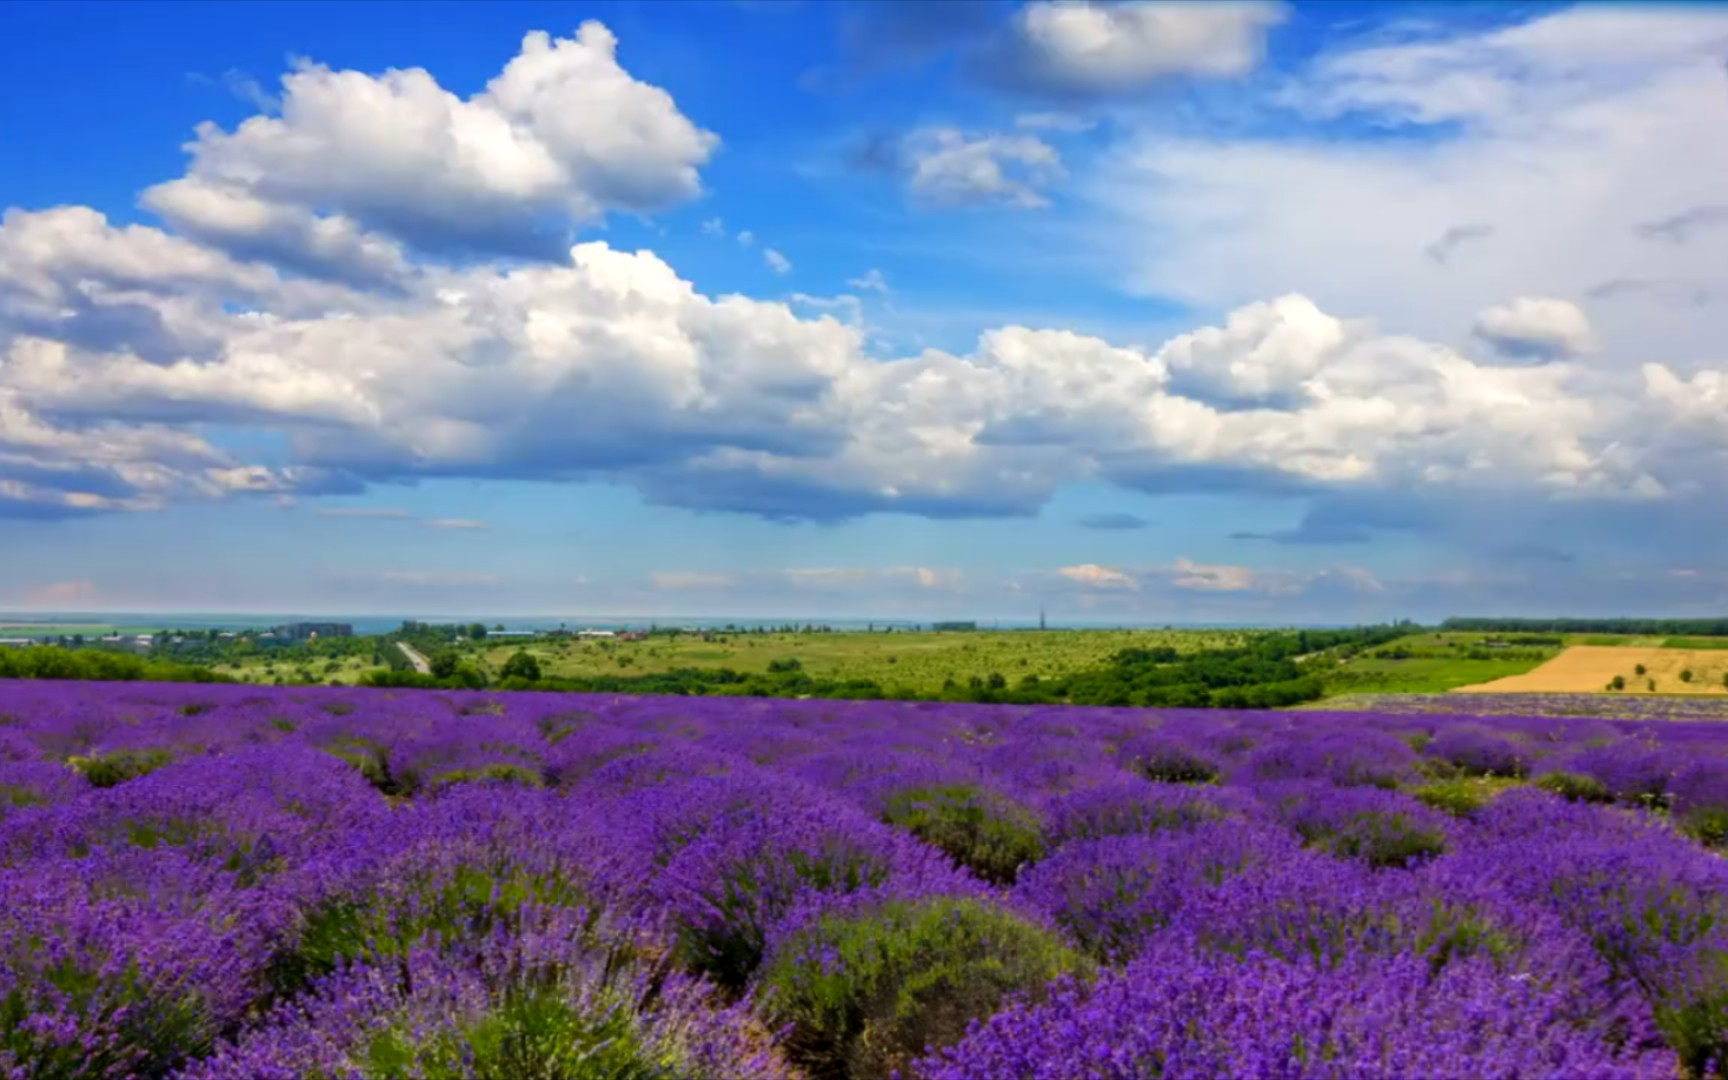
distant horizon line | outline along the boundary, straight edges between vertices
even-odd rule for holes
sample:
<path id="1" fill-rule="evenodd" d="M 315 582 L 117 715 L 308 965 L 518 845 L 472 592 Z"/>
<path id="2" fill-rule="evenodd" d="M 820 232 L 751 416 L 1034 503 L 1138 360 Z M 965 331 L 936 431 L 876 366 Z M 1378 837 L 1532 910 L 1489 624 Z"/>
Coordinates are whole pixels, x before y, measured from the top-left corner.
<path id="1" fill-rule="evenodd" d="M 178 620 L 221 621 L 261 625 L 289 621 L 424 621 L 451 624 L 467 622 L 596 623 L 706 623 L 822 625 L 930 625 L 940 623 L 973 623 L 983 630 L 994 624 L 1036 629 L 1041 619 L 1036 615 L 996 617 L 843 615 L 831 616 L 798 615 L 598 614 L 483 614 L 324 613 L 252 611 L 214 611 L 22 610 L 0 610 L 0 624 L 11 622 L 41 625 L 132 622 L 140 624 Z M 1283 621 L 1196 621 L 1190 620 L 1053 618 L 1046 614 L 1043 620 L 1053 628 L 1076 627 L 1190 628 L 1199 629 L 1330 628 L 1363 624 L 1355 622 Z"/>

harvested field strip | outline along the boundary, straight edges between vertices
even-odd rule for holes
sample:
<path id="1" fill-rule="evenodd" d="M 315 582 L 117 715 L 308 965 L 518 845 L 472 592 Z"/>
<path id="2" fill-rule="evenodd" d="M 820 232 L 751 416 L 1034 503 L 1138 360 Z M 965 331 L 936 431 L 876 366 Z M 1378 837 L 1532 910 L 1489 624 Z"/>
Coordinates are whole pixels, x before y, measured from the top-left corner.
<path id="1" fill-rule="evenodd" d="M 1728 693 L 1724 680 L 1728 675 L 1728 651 L 1635 646 L 1618 647 L 1581 645 L 1570 647 L 1553 659 L 1528 672 L 1458 689 L 1456 693 L 1572 693 L 1604 692 L 1617 676 L 1624 681 L 1624 694 L 1660 694 L 1717 695 Z"/>

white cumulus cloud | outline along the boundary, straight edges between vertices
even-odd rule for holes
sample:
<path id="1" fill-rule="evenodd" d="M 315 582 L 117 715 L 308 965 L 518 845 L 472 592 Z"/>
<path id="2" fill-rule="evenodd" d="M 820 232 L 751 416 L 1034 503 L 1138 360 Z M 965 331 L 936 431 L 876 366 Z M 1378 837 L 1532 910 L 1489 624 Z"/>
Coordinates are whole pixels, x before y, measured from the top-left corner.
<path id="1" fill-rule="evenodd" d="M 1477 336 L 1508 356 L 1547 359 L 1571 356 L 1591 351 L 1595 346 L 1595 339 L 1587 316 L 1577 305 L 1562 299 L 1520 297 L 1505 305 L 1491 307 L 1478 314 L 1473 330 Z"/>
<path id="2" fill-rule="evenodd" d="M 937 127 L 917 130 L 904 139 L 901 149 L 905 162 L 909 189 L 916 198 L 935 205 L 968 206 L 995 203 L 1025 209 L 1045 207 L 1049 201 L 1042 191 L 1066 175 L 1059 153 L 1047 143 L 1034 135 L 973 135 L 953 128 Z"/>
<path id="3" fill-rule="evenodd" d="M 589 20 L 570 39 L 530 32 L 516 57 L 478 93 L 465 99 L 449 92 L 425 69 L 393 69 L 378 75 L 305 63 L 283 78 L 280 115 L 256 115 L 229 132 L 206 122 L 189 147 L 193 161 L 186 179 L 151 190 L 145 202 L 188 233 L 248 254 L 272 252 L 311 268 L 339 269 L 345 250 L 375 264 L 391 261 L 390 247 L 371 233 L 388 235 L 419 247 L 546 256 L 561 250 L 568 227 L 597 220 L 610 210 L 649 211 L 691 198 L 701 190 L 699 170 L 718 146 L 718 138 L 686 118 L 666 91 L 635 79 L 617 62 L 617 39 L 603 24 Z"/>
<path id="4" fill-rule="evenodd" d="M 1221 78 L 1245 75 L 1260 64 L 1267 31 L 1284 19 L 1283 5 L 1269 2 L 1167 2 L 1163 0 L 1126 0 L 1117 4 L 1086 0 L 1036 0 L 1017 13 L 1009 39 L 986 58 L 998 77 L 1021 89 L 1067 96 L 1094 96 L 1132 91 L 1173 76 Z"/>

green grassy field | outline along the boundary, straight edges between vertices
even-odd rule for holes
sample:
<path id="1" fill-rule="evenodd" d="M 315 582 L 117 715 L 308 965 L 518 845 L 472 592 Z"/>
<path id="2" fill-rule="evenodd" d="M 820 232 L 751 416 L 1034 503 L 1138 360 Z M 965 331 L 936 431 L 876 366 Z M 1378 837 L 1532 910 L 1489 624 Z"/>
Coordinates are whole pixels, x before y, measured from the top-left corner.
<path id="1" fill-rule="evenodd" d="M 728 668 L 747 673 L 765 672 L 776 661 L 796 660 L 815 679 L 867 679 L 888 690 L 938 691 L 949 678 L 960 683 L 998 673 L 1013 684 L 1029 673 L 1045 678 L 1101 666 L 1120 649 L 1169 645 L 1185 653 L 1240 643 L 1251 632 L 1166 630 L 1063 630 L 892 633 L 718 634 L 706 642 L 697 636 L 656 636 L 643 641 L 565 640 L 464 646 L 467 657 L 495 678 L 509 656 L 523 647 L 537 657 L 546 676 L 648 675 L 678 668 Z M 1526 673 L 1560 653 L 1565 645 L 1601 643 L 1603 635 L 1566 635 L 1564 645 L 1520 643 L 1519 636 L 1469 632 L 1426 632 L 1408 635 L 1321 672 L 1329 697 L 1360 694 L 1434 694 Z M 269 663 L 262 657 L 216 668 L 248 682 L 303 681 L 353 683 L 382 668 L 366 656 Z M 1616 644 L 1708 649 L 1728 648 L 1725 639 L 1621 636 Z M 1490 642 L 1510 642 L 1506 647 L 1491 647 Z"/>
<path id="2" fill-rule="evenodd" d="M 245 682 L 271 684 L 280 676 L 287 682 L 326 682 L 335 678 L 346 684 L 355 684 L 370 672 L 386 670 L 385 666 L 371 663 L 369 657 L 357 656 L 337 658 L 319 658 L 304 662 L 273 662 L 264 658 L 249 658 L 240 663 L 212 665 L 214 671 Z"/>
<path id="3" fill-rule="evenodd" d="M 1728 650 L 1728 638 L 1710 638 L 1672 637 L 1660 640 L 1659 647 L 1673 649 L 1710 650 Z"/>
<path id="4" fill-rule="evenodd" d="M 1527 672 L 1561 652 L 1563 645 L 1519 645 L 1503 650 L 1489 649 L 1488 642 L 1505 640 L 1505 635 L 1463 632 L 1411 634 L 1353 658 L 1324 673 L 1328 697 L 1347 694 L 1437 693 Z M 1311 707 L 1326 707 L 1323 701 Z"/>
<path id="5" fill-rule="evenodd" d="M 998 672 L 1012 683 L 1031 673 L 1044 678 L 1102 665 L 1115 653 L 1126 648 L 1168 645 L 1186 653 L 1243 641 L 1243 632 L 1135 630 L 1066 630 L 893 633 L 733 634 L 705 642 L 698 637 L 658 637 L 635 642 L 583 641 L 484 647 L 484 664 L 494 674 L 519 647 L 537 656 L 546 676 L 641 675 L 687 667 L 728 668 L 747 673 L 765 672 L 771 662 L 796 659 L 813 678 L 870 680 L 885 688 L 903 687 L 917 691 L 939 690 L 948 678 L 960 682 Z"/>

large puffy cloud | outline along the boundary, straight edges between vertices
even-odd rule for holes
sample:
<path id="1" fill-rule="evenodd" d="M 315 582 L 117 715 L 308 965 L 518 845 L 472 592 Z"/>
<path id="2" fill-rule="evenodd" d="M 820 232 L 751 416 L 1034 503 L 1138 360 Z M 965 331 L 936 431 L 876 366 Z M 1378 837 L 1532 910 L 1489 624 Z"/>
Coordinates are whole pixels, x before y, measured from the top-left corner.
<path id="1" fill-rule="evenodd" d="M 1421 335 L 1402 331 L 1426 319 L 1350 320 L 1381 305 L 1334 303 L 1315 293 L 1350 294 L 1323 269 L 1314 292 L 1268 287 L 1206 326 L 1152 347 L 1012 324 L 983 332 L 972 349 L 876 359 L 859 318 L 808 317 L 786 304 L 703 294 L 655 255 L 586 242 L 540 264 L 414 264 L 393 240 L 382 192 L 439 147 L 439 165 L 401 201 L 411 214 L 557 207 L 569 216 L 665 200 L 693 190 L 696 141 L 666 158 L 642 150 L 687 127 L 668 99 L 617 70 L 610 35 L 590 25 L 574 43 L 537 38 L 484 93 L 462 102 L 413 71 L 373 77 L 308 69 L 290 78 L 283 115 L 201 135 L 191 176 L 151 195 L 164 206 L 181 199 L 186 234 L 111 223 L 83 207 L 6 214 L 0 237 L 0 499 L 39 514 L 148 507 L 180 498 L 319 491 L 440 476 L 616 481 L 674 506 L 816 520 L 890 510 L 935 516 L 1033 514 L 1063 485 L 1100 480 L 1145 490 L 1261 491 L 1307 496 L 1317 516 L 1271 538 L 1334 543 L 1417 518 L 1362 509 L 1392 498 L 1519 506 L 1634 499 L 1655 502 L 1720 491 L 1722 375 L 1695 355 L 1665 359 L 1641 371 L 1617 360 L 1611 325 L 1602 355 L 1577 359 L 1599 311 L 1519 297 L 1589 295 L 1583 288 L 1506 287 Z M 1269 184 L 1306 178 L 1265 165 L 1305 161 L 1360 188 L 1360 170 L 1408 179 L 1427 154 L 1458 153 L 1467 164 L 1506 146 L 1487 120 L 1473 143 L 1373 151 L 1245 144 L 1204 159 L 1191 144 L 1140 149 L 1178 164 L 1162 197 L 1221 212 L 1195 177 L 1268 197 L 1231 204 L 1301 250 L 1314 235 Z M 604 109 L 573 118 L 541 106 L 591 82 L 652 115 L 618 138 L 593 129 Z M 345 148 L 371 125 L 424 105 L 444 129 L 409 123 L 378 147 L 330 156 L 315 176 L 291 159 L 303 139 L 327 152 Z M 280 437 L 282 462 L 244 462 L 212 442 L 204 425 L 251 428 Z M 1445 218 L 1413 226 L 1407 257 L 1427 275 L 1458 276 L 1422 252 L 1459 220 L 1510 220 L 1447 208 Z M 1479 310 L 1504 306 L 1476 327 L 1502 342 L 1548 343 L 1545 356 L 1504 359 L 1455 347 Z M 1648 70 L 1630 62 L 1626 93 L 1689 91 L 1697 72 Z M 1348 70 L 1302 107 L 1344 111 L 1386 98 L 1353 89 Z M 1263 287 L 1286 253 L 1263 239 L 1230 272 Z M 1676 245 L 1625 229 L 1613 235 L 1672 259 L 1698 259 L 1712 233 Z M 1199 565 L 1172 570 L 1171 588 L 1226 591 L 1237 578 Z M 1222 275 L 1204 252 L 1185 266 L 1185 286 L 1222 300 Z M 1198 214 L 1224 250 L 1243 243 L 1233 224 Z M 1597 152 L 1606 121 L 1590 110 L 1573 115 Z M 357 271 L 308 281 L 305 255 Z M 560 181 L 544 188 L 524 160 L 556 163 Z M 1370 230 L 1325 229 L 1352 245 Z M 1659 147 L 1674 133 L 1664 115 L 1652 137 Z M 1508 243 L 1508 224 L 1476 242 Z M 348 94 L 363 106 L 351 115 L 336 106 Z M 1695 196 L 1682 176 L 1667 194 Z M 1660 217 L 1632 207 L 1629 222 Z"/>
<path id="2" fill-rule="evenodd" d="M 1584 353 L 1594 348 L 1594 335 L 1586 314 L 1571 302 L 1558 299 L 1520 297 L 1508 304 L 1491 307 L 1479 314 L 1474 326 L 1474 334 L 1508 356 L 1548 359 Z"/>
<path id="3" fill-rule="evenodd" d="M 216 184 L 199 179 L 185 178 L 156 186 L 145 194 L 145 205 L 173 224 L 181 233 L 240 257 L 275 263 L 300 273 L 360 285 L 388 285 L 410 272 L 400 246 L 380 236 L 362 231 L 351 218 L 338 214 L 319 215 L 301 207 L 270 202 L 241 187 Z"/>
<path id="4" fill-rule="evenodd" d="M 1589 314 L 1605 363 L 1631 367 L 1655 354 L 1683 364 L 1715 365 L 1720 312 L 1707 300 L 1728 294 L 1728 229 L 1710 228 L 1697 209 L 1720 205 L 1728 180 L 1728 125 L 1721 106 L 1728 84 L 1722 65 L 1728 14 L 1716 9 L 1582 7 L 1495 29 L 1458 29 L 1440 24 L 1343 43 L 1290 78 L 1278 98 L 1286 108 L 1274 138 L 1263 110 L 1250 125 L 1216 127 L 1209 138 L 1148 115 L 1097 172 L 1072 187 L 1097 208 L 1096 236 L 1130 287 L 1217 309 L 1298 290 L 1327 310 L 1372 314 L 1387 324 L 1446 340 L 1483 310 L 1519 297 L 1595 297 Z M 1684 227 L 1684 244 L 1651 233 L 1651 224 Z M 1398 139 L 1364 139 L 1362 125 L 1398 132 Z"/>
<path id="5" fill-rule="evenodd" d="M 992 78 L 1023 90 L 1069 97 L 1090 97 L 1134 91 L 1171 76 L 1220 78 L 1246 75 L 1261 62 L 1267 30 L 1283 19 L 1283 5 L 1267 2 L 1170 3 L 1159 0 L 1129 0 L 1119 3 L 1097 3 L 1090 0 L 1036 0 L 1017 13 L 1007 34 L 988 51 L 978 67 Z"/>
<path id="6" fill-rule="evenodd" d="M 1287 14 L 1284 5 L 1273 0 L 1038 0 L 1016 7 L 983 0 L 950 0 L 935 4 L 867 3 L 847 8 L 840 19 L 842 72 L 808 72 L 806 86 L 821 86 L 834 74 L 857 76 L 901 66 L 917 66 L 947 53 L 958 53 L 961 70 L 987 88 L 1049 98 L 1066 105 L 1137 94 L 1162 81 L 1180 78 L 1211 79 L 1238 77 L 1253 71 L 1263 59 L 1266 36 Z"/>
<path id="7" fill-rule="evenodd" d="M 1060 157 L 1050 145 L 1031 135 L 969 136 L 953 129 L 933 129 L 914 133 L 906 139 L 905 152 L 909 160 L 909 187 L 915 196 L 940 204 L 966 205 L 987 202 L 1002 202 L 1026 209 L 1048 204 L 1038 190 L 1064 175 Z"/>
<path id="8" fill-rule="evenodd" d="M 1022 209 L 1036 209 L 1050 205 L 1044 191 L 1067 174 L 1058 151 L 1042 139 L 1028 133 L 971 133 L 951 127 L 934 126 L 917 129 L 898 137 L 880 135 L 866 141 L 854 152 L 854 163 L 861 169 L 889 174 L 904 184 L 912 200 L 931 207 L 1007 206 Z"/>
<path id="9" fill-rule="evenodd" d="M 389 273 L 399 260 L 385 234 L 422 248 L 557 257 L 571 226 L 596 220 L 609 210 L 647 211 L 691 198 L 700 191 L 699 171 L 719 141 L 683 115 L 666 91 L 634 79 L 616 60 L 617 40 L 604 25 L 590 20 L 569 40 L 530 32 L 517 56 L 481 92 L 465 99 L 448 92 L 424 69 L 392 70 L 378 76 L 308 64 L 284 77 L 280 116 L 256 115 L 229 132 L 205 123 L 189 146 L 193 159 L 188 176 L 147 192 L 145 203 L 183 231 L 243 255 L 264 256 L 331 277 Z"/>
<path id="10" fill-rule="evenodd" d="M 238 494 L 279 494 L 300 490 L 316 493 L 340 489 L 339 479 L 318 469 L 248 466 L 194 434 L 165 425 L 104 423 L 79 427 L 58 427 L 31 413 L 17 390 L 0 386 L 0 517 L 55 518 L 104 512 L 159 509 L 173 501 L 196 498 L 219 499 Z M 9 375 L 10 363 L 0 363 L 0 384 Z"/>
<path id="11" fill-rule="evenodd" d="M 1312 491 L 1427 488 L 1646 498 L 1662 493 L 1660 446 L 1631 436 L 1637 409 L 1599 391 L 1590 372 L 1565 363 L 1494 366 L 1440 345 L 1334 318 L 1300 295 L 1246 306 L 1223 322 L 1146 350 L 1067 331 L 1009 326 L 986 332 L 967 355 L 935 351 L 881 362 L 866 355 L 863 329 L 830 317 L 802 318 L 784 304 L 701 294 L 653 254 L 579 244 L 563 266 L 423 270 L 403 295 L 332 293 L 272 310 L 280 284 L 248 267 L 189 259 L 179 293 L 136 292 L 135 302 L 180 315 L 200 348 L 177 358 L 147 357 L 124 347 L 98 347 L 33 323 L 11 333 L 0 382 L 19 412 L 70 437 L 96 423 L 121 433 L 184 431 L 201 419 L 282 432 L 306 483 L 328 477 L 513 476 L 548 480 L 608 478 L 632 484 L 659 502 L 784 517 L 831 518 L 887 509 L 935 515 L 1032 513 L 1062 485 L 1093 476 L 1151 490 L 1221 483 Z M 71 258 L 48 244 L 8 244 L 7 225 L 0 252 L 26 251 L 0 280 L 30 280 Z M 237 490 L 284 490 L 296 482 L 269 470 L 229 481 Z M 257 310 L 236 310 L 213 299 L 252 279 Z M 106 229 L 138 242 L 176 244 L 171 237 Z M 1657 409 L 1675 395 L 1638 398 Z M 66 232 L 81 250 L 93 239 Z"/>

